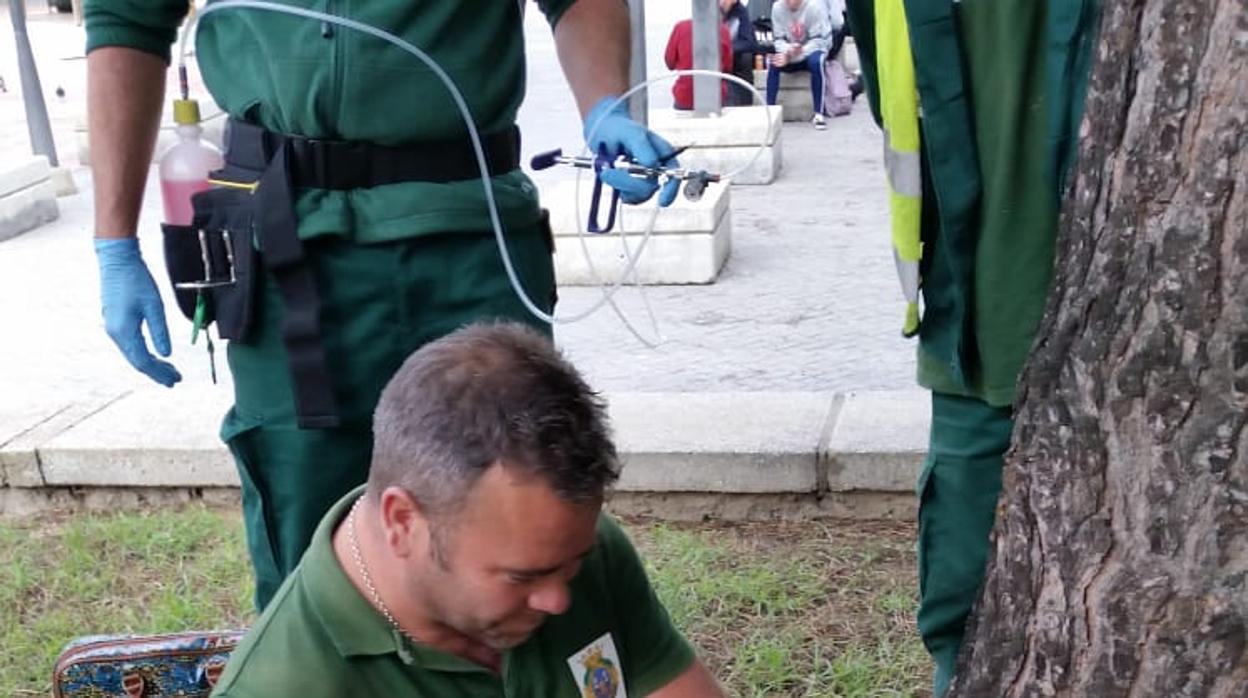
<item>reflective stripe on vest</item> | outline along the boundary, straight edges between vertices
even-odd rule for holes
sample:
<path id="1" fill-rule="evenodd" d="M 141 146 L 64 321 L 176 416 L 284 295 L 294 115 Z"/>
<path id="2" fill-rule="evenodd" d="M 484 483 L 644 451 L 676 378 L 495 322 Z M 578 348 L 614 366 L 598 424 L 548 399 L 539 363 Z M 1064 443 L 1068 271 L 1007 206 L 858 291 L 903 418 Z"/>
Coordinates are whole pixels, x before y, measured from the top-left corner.
<path id="1" fill-rule="evenodd" d="M 884 131 L 884 158 L 888 180 L 891 221 L 891 236 L 897 270 L 907 305 L 902 333 L 908 337 L 917 334 L 919 327 L 919 265 L 922 249 L 920 233 L 922 194 L 922 173 L 919 149 L 919 108 L 917 87 L 903 0 L 874 0 L 880 108 Z"/>

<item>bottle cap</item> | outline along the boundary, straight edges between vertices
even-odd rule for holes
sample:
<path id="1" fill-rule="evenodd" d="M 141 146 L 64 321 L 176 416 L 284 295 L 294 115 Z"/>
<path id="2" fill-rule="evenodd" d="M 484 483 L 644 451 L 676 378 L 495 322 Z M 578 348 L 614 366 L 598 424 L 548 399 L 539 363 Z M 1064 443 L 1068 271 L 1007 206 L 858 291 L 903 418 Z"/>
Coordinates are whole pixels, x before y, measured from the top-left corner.
<path id="1" fill-rule="evenodd" d="M 175 123 L 179 125 L 195 125 L 200 123 L 201 119 L 199 108 L 196 100 L 188 99 L 178 99 L 173 101 L 173 115 Z"/>

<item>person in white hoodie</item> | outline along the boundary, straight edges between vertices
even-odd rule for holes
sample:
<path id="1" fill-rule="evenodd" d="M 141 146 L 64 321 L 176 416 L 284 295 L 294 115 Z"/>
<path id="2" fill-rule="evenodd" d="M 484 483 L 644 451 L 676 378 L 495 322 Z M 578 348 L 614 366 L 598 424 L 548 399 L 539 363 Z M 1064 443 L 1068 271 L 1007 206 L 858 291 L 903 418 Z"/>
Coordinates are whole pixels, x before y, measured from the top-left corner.
<path id="1" fill-rule="evenodd" d="M 767 81 L 767 104 L 776 105 L 781 72 L 807 71 L 810 75 L 814 114 L 812 121 L 814 127 L 821 130 L 827 127 L 822 111 L 823 89 L 822 60 L 829 47 L 832 36 L 832 28 L 827 0 L 780 0 L 772 6 L 772 25 L 775 53 L 771 55 Z"/>

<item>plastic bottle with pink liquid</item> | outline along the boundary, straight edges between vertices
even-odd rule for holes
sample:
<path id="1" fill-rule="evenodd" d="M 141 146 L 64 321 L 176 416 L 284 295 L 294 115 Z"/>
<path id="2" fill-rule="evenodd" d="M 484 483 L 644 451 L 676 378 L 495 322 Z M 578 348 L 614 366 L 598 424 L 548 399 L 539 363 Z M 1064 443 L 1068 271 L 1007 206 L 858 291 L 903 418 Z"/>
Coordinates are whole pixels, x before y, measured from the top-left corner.
<path id="1" fill-rule="evenodd" d="M 176 225 L 190 225 L 193 217 L 191 195 L 210 188 L 209 173 L 223 167 L 223 156 L 216 147 L 202 139 L 202 130 L 198 105 L 195 100 L 182 99 L 174 101 L 174 117 L 178 141 L 165 152 L 160 159 L 159 170 L 165 222 Z"/>

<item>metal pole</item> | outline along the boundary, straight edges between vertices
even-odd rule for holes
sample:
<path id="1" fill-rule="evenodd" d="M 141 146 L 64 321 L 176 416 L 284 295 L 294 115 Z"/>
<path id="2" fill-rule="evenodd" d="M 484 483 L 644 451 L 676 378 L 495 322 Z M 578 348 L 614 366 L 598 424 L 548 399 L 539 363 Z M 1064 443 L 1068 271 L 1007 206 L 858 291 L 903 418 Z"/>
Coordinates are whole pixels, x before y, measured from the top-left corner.
<path id="1" fill-rule="evenodd" d="M 630 12 L 631 57 L 630 70 L 630 86 L 635 86 L 642 83 L 647 79 L 644 0 L 629 0 Z M 630 118 L 644 126 L 648 124 L 648 95 L 646 90 L 640 90 L 630 97 L 629 104 Z"/>
<path id="2" fill-rule="evenodd" d="M 10 0 L 10 13 L 15 35 L 21 86 L 24 102 L 27 125 L 33 153 L 46 156 L 53 167 L 59 166 L 47 112 L 33 55 L 26 29 L 24 0 Z"/>
<path id="3" fill-rule="evenodd" d="M 716 71 L 720 70 L 719 37 L 720 12 L 717 0 L 692 0 L 693 54 L 693 69 Z M 701 117 L 719 113 L 722 105 L 720 89 L 721 81 L 713 77 L 698 75 L 693 78 L 694 92 L 694 115 Z"/>

